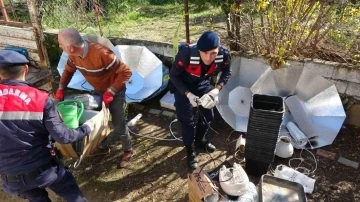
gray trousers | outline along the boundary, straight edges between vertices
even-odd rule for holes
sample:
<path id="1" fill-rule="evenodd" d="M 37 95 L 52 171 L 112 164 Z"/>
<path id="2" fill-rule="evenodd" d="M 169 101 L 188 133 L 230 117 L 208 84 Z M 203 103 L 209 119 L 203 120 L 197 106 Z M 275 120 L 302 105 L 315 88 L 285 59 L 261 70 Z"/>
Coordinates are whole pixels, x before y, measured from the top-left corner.
<path id="1" fill-rule="evenodd" d="M 125 90 L 122 91 L 117 93 L 116 93 L 113 100 L 110 104 L 109 106 L 109 110 L 112 117 L 112 121 L 114 129 L 112 133 L 116 135 L 119 135 L 121 140 L 122 144 L 123 151 L 130 151 L 132 150 L 132 146 L 130 138 L 129 131 L 126 125 L 125 112 L 126 105 L 125 96 Z"/>

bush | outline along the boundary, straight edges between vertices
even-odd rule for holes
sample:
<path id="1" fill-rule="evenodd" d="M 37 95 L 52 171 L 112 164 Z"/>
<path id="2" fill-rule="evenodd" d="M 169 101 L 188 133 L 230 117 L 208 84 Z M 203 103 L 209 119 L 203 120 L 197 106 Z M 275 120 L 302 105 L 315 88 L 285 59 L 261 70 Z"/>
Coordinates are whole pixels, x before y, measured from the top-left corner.
<path id="1" fill-rule="evenodd" d="M 228 31 L 229 35 L 232 40 L 232 49 L 251 51 L 258 54 L 269 56 L 275 68 L 280 67 L 288 57 L 318 57 L 328 60 L 338 60 L 342 62 L 358 63 L 357 59 L 353 56 L 359 51 L 355 36 L 359 36 L 360 14 L 359 8 L 347 2 L 347 4 L 333 3 L 328 3 L 331 1 L 301 0 L 284 0 L 280 1 L 270 0 L 235 1 L 225 0 L 223 2 L 231 7 L 223 10 L 229 14 Z"/>

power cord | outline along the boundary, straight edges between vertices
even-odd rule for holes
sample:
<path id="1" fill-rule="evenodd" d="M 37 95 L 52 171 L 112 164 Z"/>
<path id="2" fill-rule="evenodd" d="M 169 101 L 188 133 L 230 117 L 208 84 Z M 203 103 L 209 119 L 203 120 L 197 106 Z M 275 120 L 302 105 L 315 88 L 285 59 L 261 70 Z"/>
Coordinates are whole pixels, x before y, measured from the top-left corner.
<path id="1" fill-rule="evenodd" d="M 182 137 L 179 137 L 179 138 L 175 136 L 172 130 L 172 124 L 179 121 L 177 120 L 179 119 L 174 119 L 169 125 L 169 129 L 170 133 L 174 139 L 181 141 L 182 141 Z"/>
<path id="2" fill-rule="evenodd" d="M 300 157 L 298 158 L 293 158 L 289 160 L 289 167 L 308 176 L 314 173 L 317 169 L 317 161 L 315 156 L 312 152 L 307 149 L 302 149 L 300 153 Z M 315 166 L 315 168 L 311 170 L 305 167 L 301 166 L 299 166 L 303 163 L 313 168 L 313 167 L 309 162 L 308 164 L 302 156 L 302 154 L 304 150 L 310 153 L 312 156 L 314 160 Z M 291 166 L 291 162 L 294 160 L 300 160 L 300 163 L 295 167 Z M 308 141 L 311 146 L 312 147 L 311 143 L 308 139 Z M 302 170 L 303 172 L 299 171 Z"/>
<path id="3" fill-rule="evenodd" d="M 233 133 L 238 131 L 234 130 L 232 131 L 231 131 L 226 140 L 226 141 L 230 141 L 230 138 L 232 134 Z M 237 141 L 237 139 L 234 140 L 228 143 L 228 144 L 232 144 L 230 143 Z"/>
<path id="4" fill-rule="evenodd" d="M 219 133 L 211 127 L 210 123 L 208 122 L 202 112 L 201 112 L 199 103 L 197 101 L 197 111 L 201 117 L 200 119 L 203 118 L 203 124 L 205 121 L 205 125 L 206 123 L 208 127 L 214 132 L 215 132 L 216 135 L 220 134 Z"/>
<path id="5" fill-rule="evenodd" d="M 317 161 L 315 156 L 312 152 L 307 149 L 301 149 L 300 153 L 300 157 L 296 158 L 293 158 L 289 159 L 289 167 L 308 176 L 314 173 L 317 169 Z M 315 166 L 314 170 L 313 167 L 310 163 L 306 162 L 302 155 L 304 150 L 311 154 L 312 158 L 313 157 L 315 165 Z M 287 132 L 289 135 L 292 141 L 291 140 L 291 144 L 301 147 L 301 145 L 295 143 L 297 142 L 292 140 L 294 140 L 290 133 L 288 132 Z M 301 162 L 296 166 L 292 166 L 291 162 L 295 161 L 297 160 Z M 314 148 L 309 139 L 307 140 L 309 144 L 311 149 L 313 149 Z M 303 166 L 301 166 L 303 163 L 311 167 L 311 170 Z M 271 166 L 270 168 L 271 172 L 275 172 Z"/>
<path id="6" fill-rule="evenodd" d="M 199 118 L 202 119 L 197 121 L 203 121 L 203 123 L 207 124 L 210 129 L 218 135 L 219 133 L 211 127 L 209 122 L 207 122 L 206 118 L 201 111 L 198 102 L 197 105 L 197 111 L 201 117 Z M 217 161 L 221 162 L 221 164 L 225 162 L 217 159 L 215 159 L 213 158 L 210 153 L 207 149 L 207 147 L 205 147 L 206 154 L 210 156 L 211 162 L 215 163 L 214 164 L 215 167 L 216 165 L 215 161 L 216 162 Z M 231 177 L 229 179 L 222 181 L 219 180 L 219 182 L 225 182 L 230 181 L 233 177 L 233 173 L 231 173 Z M 199 173 L 201 173 L 206 165 L 209 165 L 207 164 L 203 164 L 205 165 L 201 166 Z M 212 182 L 201 181 L 199 182 L 211 183 L 215 182 L 211 179 L 209 180 Z M 210 142 L 210 136 L 209 138 L 208 134 L 205 134 L 207 137 Z"/>
<path id="7" fill-rule="evenodd" d="M 84 87 L 84 84 L 88 81 L 85 80 L 81 85 L 81 87 L 85 90 L 92 92 L 94 90 Z"/>
<path id="8" fill-rule="evenodd" d="M 133 132 L 128 125 L 128 123 L 126 126 L 131 134 L 135 135 L 136 136 L 145 138 L 150 139 L 158 140 L 163 141 L 182 141 L 182 138 L 181 137 L 179 138 L 175 136 L 172 130 L 172 124 L 178 121 L 179 120 L 175 119 L 169 124 L 169 130 L 172 137 L 172 139 L 168 139 L 162 138 L 154 137 Z M 131 121 L 130 119 L 129 123 Z"/>
<path id="9" fill-rule="evenodd" d="M 178 138 L 176 139 L 170 139 L 160 138 L 144 135 L 133 132 L 128 126 L 126 126 L 131 134 L 135 135 L 136 136 L 145 138 L 150 139 L 158 140 L 163 141 L 182 141 L 182 140 Z"/>
<path id="10" fill-rule="evenodd" d="M 178 121 L 178 119 L 174 119 L 169 125 L 169 129 L 170 133 L 173 138 L 174 139 L 168 139 L 153 137 L 136 133 L 132 131 L 128 125 L 126 125 L 126 126 L 131 134 L 141 137 L 145 138 L 158 140 L 163 141 L 182 141 L 182 138 L 180 137 L 176 137 L 173 132 L 172 129 L 172 124 Z M 218 135 L 219 133 L 211 127 L 209 121 L 208 123 L 205 117 L 201 111 L 199 107 L 199 105 L 197 105 L 197 112 L 199 113 L 200 117 L 201 120 L 197 120 L 199 121 L 203 121 L 203 123 L 207 124 L 210 129 Z M 219 160 L 213 158 L 205 146 L 206 154 L 208 154 L 209 155 L 211 160 L 214 164 L 216 166 L 215 162 L 217 161 L 215 160 L 222 162 L 220 163 L 224 163 L 223 161 Z M 230 181 L 233 177 L 233 173 L 231 173 L 231 177 L 228 179 L 224 181 L 220 181 L 223 182 Z M 199 172 L 200 173 L 207 164 L 204 164 L 201 168 Z M 210 137 L 208 136 L 207 137 L 210 141 Z M 201 181 L 204 182 L 206 181 Z M 210 182 L 205 182 L 208 183 Z M 206 133 L 205 135 L 207 135 Z"/>
<path id="11" fill-rule="evenodd" d="M 182 137 L 176 137 L 173 132 L 172 129 L 172 124 L 178 121 L 178 119 L 174 119 L 169 125 L 169 130 L 172 137 L 172 139 L 168 139 L 162 138 L 153 137 L 145 135 L 144 135 L 137 133 L 134 132 L 127 126 L 130 133 L 136 136 L 142 137 L 145 138 L 158 140 L 162 141 L 182 141 Z M 217 134 L 219 134 L 218 132 L 211 127 L 209 121 L 208 123 L 205 117 L 201 111 L 199 107 L 199 105 L 197 105 L 197 113 L 199 113 L 200 117 L 201 120 L 197 120 L 199 121 L 203 121 L 203 123 L 207 124 L 207 125 L 211 130 Z M 207 138 L 209 138 L 210 139 L 208 135 L 206 133 Z"/>
<path id="12" fill-rule="evenodd" d="M 245 162 L 245 157 L 242 158 L 238 158 L 238 154 L 239 152 L 241 153 L 245 153 L 239 150 L 241 149 L 236 149 L 238 150 L 235 150 L 234 154 L 234 158 L 240 161 L 239 164 L 241 164 L 241 163 Z M 234 132 L 238 132 L 239 131 L 234 130 L 232 131 L 231 131 L 226 140 L 228 143 L 229 141 L 228 145 L 230 145 L 232 143 L 237 141 L 239 137 L 243 135 L 241 133 L 240 135 L 237 139 L 230 141 L 231 136 Z"/>

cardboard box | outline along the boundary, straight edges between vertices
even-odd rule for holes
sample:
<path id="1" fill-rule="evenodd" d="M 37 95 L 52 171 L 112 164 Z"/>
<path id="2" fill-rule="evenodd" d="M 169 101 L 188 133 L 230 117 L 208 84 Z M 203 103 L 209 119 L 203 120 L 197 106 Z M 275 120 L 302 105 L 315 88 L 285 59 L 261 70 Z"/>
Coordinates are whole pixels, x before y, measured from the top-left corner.
<path id="1" fill-rule="evenodd" d="M 56 142 L 56 148 L 61 152 L 64 157 L 68 157 L 79 158 L 79 165 L 83 158 L 90 156 L 96 149 L 99 144 L 108 136 L 110 132 L 110 128 L 108 124 L 109 120 L 109 117 L 110 113 L 108 107 L 107 109 L 103 103 L 102 109 L 101 111 L 93 115 L 84 120 L 91 120 L 94 125 L 94 127 L 90 134 L 84 138 L 83 144 L 83 149 L 81 155 L 78 155 L 75 151 L 72 145 L 73 144 L 60 144 Z M 83 113 L 83 117 L 87 114 Z"/>
<path id="2" fill-rule="evenodd" d="M 194 173 L 188 174 L 188 178 L 189 198 L 189 202 L 202 202 L 202 199 L 207 196 L 212 194 L 217 191 L 216 190 L 214 185 L 210 179 L 205 171 L 202 171 L 200 167 L 193 172 Z"/>

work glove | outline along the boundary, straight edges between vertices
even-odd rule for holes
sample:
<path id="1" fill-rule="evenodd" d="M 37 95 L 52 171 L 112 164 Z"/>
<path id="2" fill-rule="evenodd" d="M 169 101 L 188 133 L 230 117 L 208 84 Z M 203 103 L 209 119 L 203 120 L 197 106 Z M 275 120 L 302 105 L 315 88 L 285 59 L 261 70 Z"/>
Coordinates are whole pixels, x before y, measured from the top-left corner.
<path id="1" fill-rule="evenodd" d="M 94 135 L 93 131 L 95 127 L 95 126 L 94 122 L 90 119 L 86 121 L 83 125 L 87 125 L 90 129 L 90 133 L 86 135 L 90 136 L 89 137 L 89 141 L 90 141 L 94 140 L 94 136 L 97 134 Z"/>
<path id="2" fill-rule="evenodd" d="M 114 95 L 114 94 L 108 91 L 106 91 L 103 95 L 103 96 L 102 98 L 104 103 L 107 108 L 108 108 L 110 103 L 113 101 Z"/>
<path id="3" fill-rule="evenodd" d="M 86 121 L 83 125 L 85 125 L 89 126 L 91 132 L 92 131 L 94 130 L 94 122 L 90 119 Z"/>
<path id="4" fill-rule="evenodd" d="M 55 100 L 59 101 L 63 101 L 64 100 L 65 92 L 64 94 L 64 89 L 59 88 L 56 92 L 55 96 Z"/>
<path id="5" fill-rule="evenodd" d="M 188 98 L 190 102 L 193 107 L 197 107 L 198 105 L 198 103 L 197 103 L 199 99 L 199 97 L 195 95 L 190 92 L 188 93 L 187 94 L 187 98 Z"/>
<path id="6" fill-rule="evenodd" d="M 218 88 L 216 88 L 212 89 L 210 92 L 206 93 L 211 96 L 213 99 L 215 103 L 215 105 L 219 102 L 218 98 L 219 90 Z"/>

